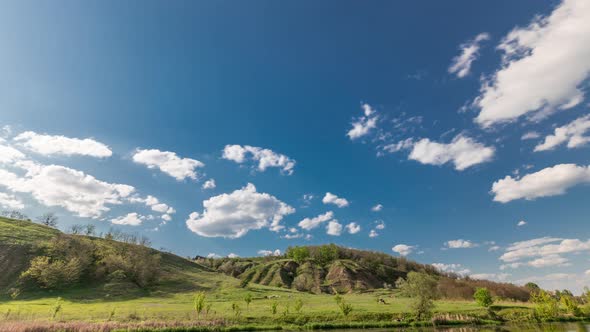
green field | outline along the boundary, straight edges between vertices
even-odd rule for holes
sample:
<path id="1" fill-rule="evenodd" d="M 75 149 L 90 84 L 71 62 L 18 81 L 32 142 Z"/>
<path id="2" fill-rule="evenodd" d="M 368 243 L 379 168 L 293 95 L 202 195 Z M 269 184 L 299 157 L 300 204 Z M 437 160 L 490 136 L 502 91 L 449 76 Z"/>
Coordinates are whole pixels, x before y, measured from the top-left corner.
<path id="1" fill-rule="evenodd" d="M 38 245 L 58 235 L 59 231 L 26 221 L 18 221 L 0 218 L 0 266 L 4 272 L 0 276 L 0 331 L 47 331 L 52 330 L 91 331 L 101 328 L 105 332 L 116 328 L 129 329 L 148 327 L 191 327 L 251 329 L 277 328 L 300 329 L 347 327 L 382 327 L 405 326 L 413 324 L 431 324 L 432 321 L 415 322 L 409 308 L 413 299 L 401 297 L 396 289 L 376 289 L 360 292 L 356 291 L 341 295 L 352 308 L 350 315 L 344 315 L 336 303 L 334 295 L 301 292 L 291 289 L 251 283 L 244 286 L 241 280 L 216 271 L 187 259 L 167 253 L 158 253 L 162 258 L 160 267 L 161 277 L 156 283 L 148 287 L 139 287 L 129 282 L 115 283 L 104 281 L 81 281 L 75 286 L 59 290 L 37 289 L 26 289 L 14 298 L 9 295 L 22 271 L 27 268 L 31 258 L 38 253 Z M 489 312 L 472 301 L 447 299 L 435 301 L 434 318 L 439 322 L 452 324 L 495 323 L 502 321 L 517 321 L 530 319 L 532 315 L 532 304 L 519 302 L 497 302 L 494 306 L 495 317 L 491 321 Z M 82 237 L 99 247 L 134 246 L 97 237 Z M 200 292 L 205 293 L 205 308 L 199 316 L 194 308 L 194 297 Z M 248 306 L 245 300 L 248 296 L 253 300 Z M 75 324 L 73 328 L 64 328 L 69 324 Z"/>

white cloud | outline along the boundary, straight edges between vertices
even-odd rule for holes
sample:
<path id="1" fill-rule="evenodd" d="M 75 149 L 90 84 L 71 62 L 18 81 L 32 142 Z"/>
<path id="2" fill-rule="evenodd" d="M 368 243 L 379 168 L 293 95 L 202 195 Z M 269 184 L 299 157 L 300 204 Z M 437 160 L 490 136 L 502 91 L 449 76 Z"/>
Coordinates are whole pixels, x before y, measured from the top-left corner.
<path id="1" fill-rule="evenodd" d="M 133 203 L 138 203 L 136 202 L 142 203 L 151 208 L 151 210 L 164 214 L 172 214 L 176 213 L 175 209 L 171 207 L 164 203 L 159 202 L 158 198 L 157 198 L 149 194 L 146 198 L 136 197 L 132 197 L 128 200 Z"/>
<path id="2" fill-rule="evenodd" d="M 527 140 L 536 139 L 540 137 L 541 135 L 537 132 L 533 131 L 529 131 L 521 136 L 521 140 Z"/>
<path id="3" fill-rule="evenodd" d="M 191 213 L 186 223 L 190 230 L 199 235 L 207 237 L 214 237 L 237 238 L 244 236 L 248 231 L 268 228 L 273 231 L 277 231 L 283 228 L 280 223 L 284 216 L 294 213 L 295 209 L 279 200 L 275 197 L 266 193 L 258 193 L 255 186 L 250 183 L 248 185 L 229 194 L 223 194 L 209 198 L 203 202 L 204 209 L 202 214 L 195 212 Z"/>
<path id="4" fill-rule="evenodd" d="M 161 216 L 161 220 L 162 219 L 166 222 L 171 221 L 172 219 L 172 217 L 168 214 L 164 214 Z"/>
<path id="5" fill-rule="evenodd" d="M 590 251 L 590 240 L 584 241 L 577 239 L 566 239 L 546 237 L 525 241 L 517 242 L 508 247 L 505 252 L 500 258 L 500 260 L 508 263 L 521 262 L 524 260 L 534 258 L 542 258 L 545 260 L 537 260 L 530 261 L 528 265 L 533 266 L 543 266 L 544 262 L 547 261 L 566 263 L 566 260 L 558 256 L 563 254 Z"/>
<path id="6" fill-rule="evenodd" d="M 450 162 L 454 164 L 456 170 L 461 171 L 472 166 L 482 163 L 490 161 L 494 155 L 495 151 L 494 147 L 488 147 L 470 138 L 459 134 L 449 144 L 435 142 L 425 138 L 418 141 L 414 144 L 408 159 L 415 160 L 423 164 L 438 165 L 442 165 Z"/>
<path id="7" fill-rule="evenodd" d="M 573 164 L 559 164 L 524 176 L 521 178 L 514 178 L 508 176 L 493 183 L 491 192 L 494 194 L 494 201 L 505 203 L 519 199 L 533 200 L 540 197 L 544 197 L 560 195 L 564 194 L 568 189 L 576 185 L 590 182 L 590 168 Z"/>
<path id="8" fill-rule="evenodd" d="M 84 139 L 72 138 L 59 135 L 48 135 L 40 134 L 30 131 L 25 131 L 13 139 L 26 148 L 37 153 L 48 156 L 51 155 L 64 155 L 68 156 L 75 155 L 81 155 L 102 158 L 111 156 L 112 152 L 107 145 L 89 138 Z"/>
<path id="9" fill-rule="evenodd" d="M 354 140 L 367 135 L 371 132 L 370 131 L 376 128 L 378 117 L 377 113 L 371 106 L 367 104 L 362 104 L 364 115 L 352 122 L 352 128 L 347 132 L 347 136 L 352 140 Z"/>
<path id="10" fill-rule="evenodd" d="M 504 281 L 508 279 L 511 275 L 512 274 L 504 273 L 480 273 L 478 274 L 472 274 L 471 273 L 470 278 L 478 280 L 491 280 Z"/>
<path id="11" fill-rule="evenodd" d="M 237 163 L 244 163 L 249 155 L 251 159 L 258 162 L 257 170 L 263 172 L 270 167 L 276 167 L 281 168 L 281 172 L 289 175 L 293 174 L 296 161 L 285 155 L 277 153 L 271 150 L 247 145 L 243 146 L 239 145 L 226 145 L 224 148 L 222 158 L 233 161 Z"/>
<path id="12" fill-rule="evenodd" d="M 496 245 L 494 245 L 488 248 L 489 253 L 490 252 L 497 251 L 501 249 L 501 247 Z"/>
<path id="13" fill-rule="evenodd" d="M 441 272 L 454 273 L 461 275 L 466 275 L 470 273 L 470 269 L 464 267 L 460 264 L 459 264 L 432 263 L 431 265 Z"/>
<path id="14" fill-rule="evenodd" d="M 0 192 L 0 207 L 2 207 L 6 209 L 16 210 L 20 210 L 24 208 L 24 204 L 20 199 L 13 195 Z"/>
<path id="15" fill-rule="evenodd" d="M 349 203 L 345 198 L 341 198 L 329 192 L 327 192 L 321 201 L 325 204 L 333 204 L 339 207 L 340 208 L 346 207 L 350 204 Z"/>
<path id="16" fill-rule="evenodd" d="M 526 225 L 527 223 L 526 221 L 522 220 L 518 222 L 517 225 L 518 226 L 520 227 Z"/>
<path id="17" fill-rule="evenodd" d="M 555 128 L 553 135 L 545 136 L 544 142 L 538 145 L 534 149 L 534 151 L 544 151 L 551 150 L 564 143 L 568 143 L 566 145 L 569 149 L 580 147 L 590 142 L 590 136 L 584 136 L 590 129 L 590 114 L 577 119 L 566 125 L 561 127 Z"/>
<path id="18" fill-rule="evenodd" d="M 300 221 L 298 225 L 298 226 L 302 228 L 302 229 L 309 230 L 313 229 L 319 226 L 320 224 L 333 219 L 334 215 L 332 211 L 328 211 L 328 212 L 319 215 L 313 218 L 306 218 Z"/>
<path id="19" fill-rule="evenodd" d="M 226 257 L 231 258 L 239 258 L 240 256 L 234 253 L 231 253 Z"/>
<path id="20" fill-rule="evenodd" d="M 385 229 L 385 223 L 382 221 L 377 221 L 375 222 L 376 224 L 375 228 L 379 230 L 381 230 Z"/>
<path id="21" fill-rule="evenodd" d="M 133 212 L 128 214 L 124 216 L 121 216 L 117 218 L 111 219 L 112 224 L 122 225 L 137 226 L 141 224 L 145 218 L 145 217 L 140 215 L 137 213 Z"/>
<path id="22" fill-rule="evenodd" d="M 489 34 L 485 33 L 481 33 L 473 39 L 465 43 L 460 46 L 461 54 L 453 58 L 452 63 L 448 70 L 450 74 L 455 74 L 457 77 L 462 78 L 468 75 L 470 71 L 472 63 L 476 60 L 479 55 L 480 43 L 490 38 Z"/>
<path id="23" fill-rule="evenodd" d="M 361 228 L 362 227 L 358 224 L 354 222 L 351 222 L 345 226 L 348 232 L 348 233 L 352 234 L 356 234 L 356 233 L 360 232 Z"/>
<path id="24" fill-rule="evenodd" d="M 587 276 L 590 276 L 590 269 L 588 270 L 586 270 L 585 273 Z"/>
<path id="25" fill-rule="evenodd" d="M 197 179 L 197 174 L 196 169 L 204 166 L 204 164 L 198 160 L 187 158 L 180 158 L 176 153 L 167 151 L 162 151 L 155 149 L 144 150 L 142 149 L 138 149 L 133 156 L 133 161 L 137 163 L 145 165 L 150 169 L 158 168 L 161 171 L 173 177 L 179 181 L 186 179 L 186 178 Z"/>
<path id="26" fill-rule="evenodd" d="M 26 156 L 20 151 L 10 146 L 3 145 L 1 139 L 0 141 L 0 157 L 1 155 L 0 162 L 2 164 L 11 165 L 15 163 L 20 160 L 24 159 Z"/>
<path id="27" fill-rule="evenodd" d="M 374 206 L 370 209 L 374 212 L 378 212 L 382 210 L 383 209 L 383 205 L 382 204 L 378 204 Z"/>
<path id="28" fill-rule="evenodd" d="M 215 253 L 209 253 L 207 256 L 207 258 L 220 258 L 221 256 Z"/>
<path id="29" fill-rule="evenodd" d="M 202 188 L 206 190 L 208 189 L 212 189 L 216 188 L 216 183 L 214 179 L 209 179 L 203 183 Z"/>
<path id="30" fill-rule="evenodd" d="M 416 247 L 417 246 L 413 246 L 404 244 L 398 244 L 393 247 L 392 246 L 392 251 L 397 253 L 402 256 L 406 256 L 412 253 Z"/>
<path id="31" fill-rule="evenodd" d="M 340 236 L 343 228 L 342 224 L 339 223 L 335 220 L 331 220 L 326 227 L 327 234 L 329 235 L 336 236 Z"/>
<path id="32" fill-rule="evenodd" d="M 448 248 L 454 249 L 463 248 L 473 248 L 477 246 L 478 245 L 472 242 L 472 241 L 460 239 L 456 239 L 458 240 L 451 240 L 446 242 L 445 245 Z"/>
<path id="33" fill-rule="evenodd" d="M 0 169 L 0 185 L 5 187 L 14 192 L 30 193 L 37 201 L 46 206 L 59 206 L 81 217 L 97 218 L 110 209 L 107 205 L 116 205 L 121 204 L 136 190 L 132 186 L 121 184 L 103 182 L 83 172 L 62 166 L 54 165 L 41 165 L 30 161 L 19 165 L 26 168 L 26 174 L 22 177 L 14 173 Z"/>
<path id="34" fill-rule="evenodd" d="M 281 256 L 281 250 L 277 249 L 275 250 L 259 250 L 258 253 L 259 255 L 266 256 Z"/>
<path id="35" fill-rule="evenodd" d="M 380 235 L 379 234 L 376 230 L 371 230 L 369 234 L 370 239 L 371 238 L 374 238 Z"/>
<path id="36" fill-rule="evenodd" d="M 483 127 L 488 127 L 497 123 L 513 121 L 524 115 L 532 115 L 534 119 L 538 119 L 558 109 L 565 109 L 573 107 L 583 101 L 584 93 L 579 86 L 588 78 L 590 71 L 590 6 L 586 0 L 564 0 L 548 17 L 536 16 L 528 27 L 514 29 L 504 38 L 497 48 L 504 52 L 503 66 L 481 87 L 481 94 L 474 102 L 481 110 L 475 121 Z"/>
<path id="37" fill-rule="evenodd" d="M 408 138 L 395 143 L 389 144 L 382 147 L 382 150 L 386 152 L 393 153 L 403 150 L 411 149 L 414 145 L 415 143 L 414 138 Z"/>

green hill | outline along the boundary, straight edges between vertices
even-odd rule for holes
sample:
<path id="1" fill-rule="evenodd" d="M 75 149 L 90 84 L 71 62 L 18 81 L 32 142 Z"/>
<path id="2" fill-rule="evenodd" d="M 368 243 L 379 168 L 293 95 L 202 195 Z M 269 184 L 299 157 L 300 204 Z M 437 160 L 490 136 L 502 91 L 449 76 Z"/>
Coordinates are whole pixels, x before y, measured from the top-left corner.
<path id="1" fill-rule="evenodd" d="M 444 298 L 471 300 L 477 287 L 485 287 L 491 290 L 494 295 L 503 298 L 524 301 L 528 300 L 530 294 L 526 288 L 507 283 L 500 283 L 483 280 L 474 280 L 449 273 L 442 273 L 431 265 L 414 262 L 402 257 L 396 257 L 378 252 L 346 248 L 333 245 L 318 246 L 296 247 L 289 248 L 284 256 L 278 256 L 250 258 L 221 258 L 215 259 L 196 257 L 197 262 L 212 269 L 240 279 L 243 287 L 250 283 L 284 288 L 317 294 L 324 293 L 330 294 L 341 293 L 362 292 L 379 289 L 393 289 L 397 280 L 406 276 L 411 271 L 420 272 L 435 276 L 439 283 L 438 288 Z"/>
<path id="2" fill-rule="evenodd" d="M 442 273 L 432 266 L 377 252 L 352 249 L 331 245 L 288 248 L 285 255 L 277 257 L 229 258 L 211 259 L 200 257 L 190 260 L 141 245 L 143 239 L 121 233 L 106 234 L 101 237 L 65 234 L 55 229 L 28 221 L 0 218 L 0 268 L 5 273 L 0 274 L 0 296 L 16 295 L 20 298 L 40 297 L 57 292 L 67 298 L 130 298 L 183 293 L 197 290 L 214 291 L 221 289 L 243 288 L 250 284 L 275 287 L 314 294 L 354 293 L 394 288 L 397 280 L 405 277 L 411 271 L 421 272 L 436 276 L 439 283 L 439 290 L 444 299 L 471 299 L 476 287 L 487 287 L 494 295 L 502 298 L 525 301 L 529 298 L 529 290 L 511 284 L 469 279 Z"/>
<path id="3" fill-rule="evenodd" d="M 170 253 L 162 252 L 134 243 L 139 242 L 137 238 L 132 236 L 122 237 L 127 243 L 107 238 L 79 235 L 65 234 L 56 229 L 28 221 L 0 218 L 0 271 L 0 296 L 16 295 L 20 298 L 37 297 L 58 293 L 63 297 L 76 298 L 126 298 L 169 294 L 197 290 L 208 290 L 228 286 L 237 286 L 238 282 L 234 279 L 213 271 L 195 262 Z M 26 276 L 36 264 L 41 264 L 35 278 Z"/>

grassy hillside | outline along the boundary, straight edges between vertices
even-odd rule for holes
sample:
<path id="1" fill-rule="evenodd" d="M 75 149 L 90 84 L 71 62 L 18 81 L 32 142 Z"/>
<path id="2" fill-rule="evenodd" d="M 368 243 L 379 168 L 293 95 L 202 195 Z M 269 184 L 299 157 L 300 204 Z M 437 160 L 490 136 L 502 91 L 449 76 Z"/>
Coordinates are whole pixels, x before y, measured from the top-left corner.
<path id="1" fill-rule="evenodd" d="M 439 282 L 438 288 L 443 297 L 454 299 L 472 299 L 476 287 L 485 287 L 491 290 L 494 296 L 506 299 L 525 301 L 529 299 L 529 292 L 526 288 L 507 283 L 499 283 L 482 280 L 473 280 L 438 271 L 433 266 L 408 260 L 403 257 L 395 257 L 384 253 L 339 247 L 333 245 L 288 248 L 285 256 L 246 258 L 226 258 L 210 259 L 197 256 L 196 261 L 215 270 L 240 279 L 243 286 L 249 283 L 279 287 L 318 294 L 323 293 L 327 294 L 359 292 L 381 289 L 394 289 L 396 281 L 400 278 L 405 278 L 410 271 L 420 272 L 435 276 Z"/>
<path id="2" fill-rule="evenodd" d="M 516 286 L 452 278 L 435 271 L 430 267 L 383 254 L 338 248 L 335 256 L 333 251 L 310 246 L 311 255 L 238 259 L 200 259 L 196 262 L 144 247 L 103 238 L 64 234 L 54 229 L 28 222 L 0 218 L 0 272 L 0 293 L 0 331 L 110 331 L 116 329 L 187 327 L 202 331 L 229 328 L 236 330 L 261 329 L 309 329 L 343 327 L 388 327 L 430 324 L 430 321 L 416 321 L 409 311 L 414 299 L 404 297 L 396 290 L 384 285 L 409 271 L 423 271 L 438 276 L 440 293 L 447 296 L 435 302 L 434 320 L 455 324 L 492 323 L 532 320 L 533 312 L 530 303 L 497 300 L 491 321 L 489 311 L 456 294 L 471 294 L 476 284 L 488 287 L 504 298 L 500 293 Z M 86 256 L 90 247 L 93 263 L 76 282 L 66 287 L 46 288 L 22 284 L 19 277 L 37 257 L 49 256 L 55 262 L 79 259 L 77 252 Z M 109 271 L 106 267 L 123 258 L 126 251 L 157 258 L 159 276 L 155 282 L 142 286 L 117 270 Z M 334 295 L 328 293 L 336 291 L 346 293 L 340 297 L 353 308 L 348 316 L 343 315 Z M 205 297 L 204 309 L 200 314 L 195 311 L 195 295 L 202 292 Z M 15 299 L 7 295 L 15 286 L 22 287 L 22 291 Z M 324 255 L 316 256 L 314 250 L 323 250 Z"/>
<path id="3" fill-rule="evenodd" d="M 207 290 L 232 286 L 237 286 L 239 282 L 234 279 L 215 272 L 197 263 L 169 253 L 161 252 L 129 243 L 125 243 L 101 238 L 78 235 L 66 235 L 53 228 L 27 221 L 0 218 L 0 266 L 3 272 L 0 276 L 0 296 L 5 297 L 18 286 L 22 288 L 19 298 L 31 298 L 47 296 L 58 293 L 64 298 L 81 299 L 108 298 L 126 298 L 141 297 L 156 294 L 164 295 L 199 290 Z M 89 245 L 103 252 L 114 250 L 121 252 L 144 250 L 151 255 L 157 256 L 159 261 L 157 281 L 144 287 L 124 280 L 95 276 L 98 272 L 93 270 L 83 275 L 79 281 L 70 286 L 56 289 L 38 287 L 26 284 L 23 286 L 19 276 L 28 269 L 34 257 L 47 255 L 47 245 L 58 241 L 65 242 L 68 247 L 81 244 Z"/>

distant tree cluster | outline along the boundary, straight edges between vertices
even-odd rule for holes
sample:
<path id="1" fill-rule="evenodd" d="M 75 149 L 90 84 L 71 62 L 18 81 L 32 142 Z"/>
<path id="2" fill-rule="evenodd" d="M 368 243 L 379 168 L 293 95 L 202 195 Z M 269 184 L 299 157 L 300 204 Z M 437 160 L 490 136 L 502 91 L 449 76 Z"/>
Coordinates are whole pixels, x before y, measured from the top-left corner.
<path id="1" fill-rule="evenodd" d="M 29 217 L 21 212 L 17 210 L 5 210 L 0 213 L 1 216 L 7 218 L 18 220 L 30 221 Z"/>

